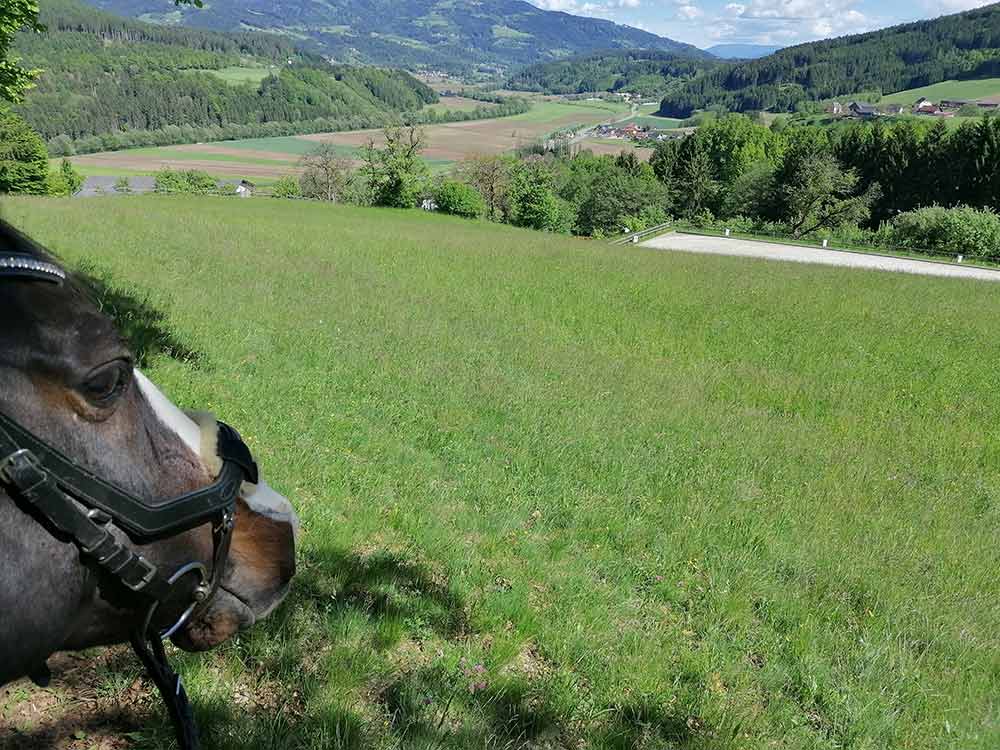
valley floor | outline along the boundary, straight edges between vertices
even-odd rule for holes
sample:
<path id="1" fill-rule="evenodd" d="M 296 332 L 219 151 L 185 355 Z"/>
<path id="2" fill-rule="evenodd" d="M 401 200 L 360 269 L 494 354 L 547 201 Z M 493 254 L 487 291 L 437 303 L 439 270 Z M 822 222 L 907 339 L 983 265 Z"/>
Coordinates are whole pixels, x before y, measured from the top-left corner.
<path id="1" fill-rule="evenodd" d="M 381 130 L 362 130 L 299 136 L 264 138 L 136 149 L 81 155 L 72 158 L 73 163 L 85 175 L 105 175 L 128 176 L 152 173 L 164 168 L 200 170 L 221 178 L 245 178 L 265 183 L 285 175 L 299 173 L 298 160 L 320 142 L 333 143 L 348 158 L 358 157 L 359 149 L 371 139 L 381 143 Z M 496 154 L 535 143 L 552 132 L 566 128 L 574 128 L 622 119 L 630 115 L 629 106 L 607 102 L 574 102 L 562 100 L 537 100 L 530 112 L 509 117 L 428 125 L 423 127 L 428 145 L 422 155 L 432 170 L 443 171 L 464 158 L 479 154 Z M 620 142 L 611 149 L 605 143 L 582 141 L 581 146 L 592 147 L 599 153 L 633 148 L 630 143 Z M 643 158 L 648 157 L 648 150 L 639 150 Z"/>

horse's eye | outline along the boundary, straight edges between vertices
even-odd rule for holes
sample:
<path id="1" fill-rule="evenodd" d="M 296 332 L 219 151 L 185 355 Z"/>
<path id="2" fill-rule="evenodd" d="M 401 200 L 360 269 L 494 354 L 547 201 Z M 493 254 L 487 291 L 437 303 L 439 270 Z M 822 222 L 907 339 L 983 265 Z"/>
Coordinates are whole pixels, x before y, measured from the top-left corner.
<path id="1" fill-rule="evenodd" d="M 117 361 L 96 369 L 84 383 L 82 389 L 85 396 L 92 402 L 100 406 L 108 406 L 124 392 L 132 376 L 132 368 L 127 362 Z"/>

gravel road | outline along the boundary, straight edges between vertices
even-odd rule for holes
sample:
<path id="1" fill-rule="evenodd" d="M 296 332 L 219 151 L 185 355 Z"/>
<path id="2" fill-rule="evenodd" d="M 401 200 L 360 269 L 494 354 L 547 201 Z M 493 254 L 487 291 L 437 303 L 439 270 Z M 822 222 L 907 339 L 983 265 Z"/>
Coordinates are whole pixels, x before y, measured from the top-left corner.
<path id="1" fill-rule="evenodd" d="M 991 270 L 927 261 L 888 257 L 858 253 L 740 239 L 677 233 L 669 233 L 641 243 L 645 247 L 709 254 L 737 256 L 851 267 L 949 277 L 967 278 L 1000 282 L 1000 271 Z"/>

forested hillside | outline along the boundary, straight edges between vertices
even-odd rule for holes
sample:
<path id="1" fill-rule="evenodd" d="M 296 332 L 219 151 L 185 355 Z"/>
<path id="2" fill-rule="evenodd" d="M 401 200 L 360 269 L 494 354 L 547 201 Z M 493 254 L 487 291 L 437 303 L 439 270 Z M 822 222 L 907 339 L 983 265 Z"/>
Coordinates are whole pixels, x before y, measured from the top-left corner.
<path id="1" fill-rule="evenodd" d="M 712 69 L 718 64 L 711 60 L 653 50 L 609 50 L 561 61 L 540 63 L 523 69 L 511 76 L 507 84 L 509 88 L 527 91 L 538 91 L 550 94 L 571 94 L 589 92 L 609 92 L 626 91 L 648 96 L 660 96 L 699 73 Z"/>
<path id="2" fill-rule="evenodd" d="M 781 46 L 752 44 L 730 43 L 732 44 L 717 44 L 707 48 L 705 50 L 717 58 L 734 60 L 737 59 L 757 59 L 774 53 L 781 49 Z"/>
<path id="3" fill-rule="evenodd" d="M 688 116 L 692 110 L 720 104 L 734 111 L 763 110 L 791 111 L 799 101 L 824 99 L 875 90 L 886 93 L 932 84 L 946 79 L 993 75 L 1000 75 L 1000 3 L 979 9 L 936 19 L 907 24 L 869 33 L 816 42 L 785 49 L 765 58 L 723 67 L 688 83 L 663 99 L 661 113 L 670 116 Z"/>
<path id="4" fill-rule="evenodd" d="M 588 51 L 612 48 L 648 48 L 706 57 L 698 48 L 609 21 L 544 10 L 521 0 L 479 0 L 473 3 L 448 0 L 287 0 L 278 4 L 268 0 L 213 0 L 202 8 L 176 7 L 164 0 L 87 0 L 90 4 L 122 15 L 160 22 L 223 30 L 256 29 L 294 38 L 341 62 L 389 65 L 411 69 L 423 67 L 462 72 L 483 69 L 488 71 L 566 57 Z"/>
<path id="5" fill-rule="evenodd" d="M 330 65 L 318 56 L 300 51 L 280 36 L 251 33 L 231 34 L 161 26 L 120 18 L 95 10 L 73 0 L 49 0 L 42 4 L 41 21 L 48 27 L 44 34 L 21 34 L 15 46 L 27 65 L 45 71 L 18 111 L 45 139 L 65 141 L 99 137 L 106 148 L 166 142 L 146 135 L 179 128 L 223 128 L 231 126 L 260 126 L 264 136 L 274 124 L 312 123 L 314 129 L 339 129 L 383 124 L 392 114 L 418 110 L 437 99 L 435 92 L 403 71 Z M 242 66 L 258 76 L 258 82 L 234 83 L 211 73 Z M 204 132 L 190 137 L 203 141 Z"/>

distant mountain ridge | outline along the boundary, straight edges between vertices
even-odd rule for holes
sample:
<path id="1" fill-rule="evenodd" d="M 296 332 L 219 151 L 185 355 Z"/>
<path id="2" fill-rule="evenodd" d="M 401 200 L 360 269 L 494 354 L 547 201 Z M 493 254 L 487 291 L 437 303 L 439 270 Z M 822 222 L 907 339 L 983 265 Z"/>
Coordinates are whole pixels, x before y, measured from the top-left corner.
<path id="1" fill-rule="evenodd" d="M 663 98 L 660 113 L 667 116 L 686 117 L 694 110 L 718 104 L 732 111 L 791 111 L 799 102 L 824 100 L 866 91 L 886 93 L 924 86 L 951 79 L 1000 76 L 1000 2 L 976 9 L 934 19 L 900 25 L 876 31 L 830 39 L 790 47 L 760 59 L 725 65 L 690 81 Z"/>
<path id="2" fill-rule="evenodd" d="M 89 4 L 111 12 L 148 21 L 226 31 L 253 30 L 283 35 L 339 62 L 364 63 L 410 68 L 432 68 L 450 70 L 495 69 L 561 59 L 593 50 L 644 48 L 704 58 L 708 54 L 696 47 L 604 20 L 544 10 L 522 0 L 332 0 L 215 0 L 199 9 L 188 6 L 175 7 L 166 0 L 86 0 Z"/>
<path id="3" fill-rule="evenodd" d="M 782 46 L 732 43 L 730 44 L 718 44 L 708 48 L 705 51 L 718 58 L 731 60 L 742 59 L 757 59 L 774 53 L 782 49 Z"/>

